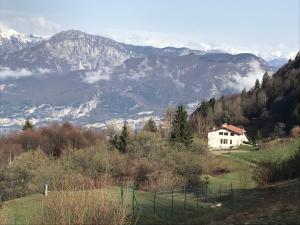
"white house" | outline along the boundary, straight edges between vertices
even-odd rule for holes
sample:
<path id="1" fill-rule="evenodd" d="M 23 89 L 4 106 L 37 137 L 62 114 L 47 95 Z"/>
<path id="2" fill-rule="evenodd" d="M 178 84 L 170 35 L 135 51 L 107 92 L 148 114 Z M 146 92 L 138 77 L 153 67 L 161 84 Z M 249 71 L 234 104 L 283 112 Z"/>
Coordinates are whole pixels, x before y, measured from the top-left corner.
<path id="1" fill-rule="evenodd" d="M 247 142 L 249 141 L 246 135 L 246 131 L 242 128 L 240 128 L 236 126 L 227 124 L 223 124 L 221 127 L 212 129 L 208 133 L 208 145 L 210 149 L 214 150 L 227 149 L 236 148 L 242 144 L 243 142 Z"/>

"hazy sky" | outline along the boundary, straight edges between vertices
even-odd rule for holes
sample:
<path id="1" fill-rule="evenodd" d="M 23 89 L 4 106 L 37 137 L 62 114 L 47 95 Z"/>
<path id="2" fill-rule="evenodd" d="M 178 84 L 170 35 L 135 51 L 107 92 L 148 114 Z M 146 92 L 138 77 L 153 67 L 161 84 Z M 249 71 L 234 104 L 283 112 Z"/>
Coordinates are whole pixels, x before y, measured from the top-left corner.
<path id="1" fill-rule="evenodd" d="M 143 45 L 153 45 L 159 47 L 172 46 L 198 48 L 204 49 L 209 48 L 222 48 L 232 52 L 252 52 L 266 58 L 271 58 L 276 56 L 292 57 L 300 48 L 300 0 L 146 0 L 87 0 L 83 1 L 71 0 L 53 0 L 49 1 L 37 0 L 0 0 L 0 30 L 13 29 L 27 34 L 32 33 L 42 35 L 50 35 L 62 30 L 77 29 L 90 33 L 110 37 L 122 42 Z"/>

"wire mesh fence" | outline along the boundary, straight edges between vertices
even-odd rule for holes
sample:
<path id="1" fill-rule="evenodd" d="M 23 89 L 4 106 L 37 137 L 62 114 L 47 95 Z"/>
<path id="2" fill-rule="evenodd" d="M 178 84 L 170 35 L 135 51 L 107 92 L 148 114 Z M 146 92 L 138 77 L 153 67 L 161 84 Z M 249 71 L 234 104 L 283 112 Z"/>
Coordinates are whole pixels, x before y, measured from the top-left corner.
<path id="1" fill-rule="evenodd" d="M 131 197 L 132 216 L 133 220 L 137 220 L 140 216 L 144 220 L 156 218 L 163 218 L 172 221 L 179 220 L 183 218 L 187 218 L 207 212 L 212 212 L 211 208 L 223 207 L 243 205 L 246 201 L 261 205 L 268 204 L 270 200 L 279 201 L 289 199 L 288 201 L 292 204 L 298 205 L 300 210 L 300 180 L 294 182 L 290 182 L 286 185 L 281 185 L 267 188 L 259 187 L 251 189 L 241 189 L 233 188 L 232 184 L 223 185 L 225 184 L 202 185 L 201 187 L 193 188 L 181 188 L 162 191 L 144 192 L 140 191 L 136 192 L 134 188 L 123 189 L 123 196 L 127 195 Z"/>
<path id="2" fill-rule="evenodd" d="M 175 189 L 162 191 L 144 192 L 139 192 L 137 193 L 134 187 L 127 188 L 121 187 L 120 190 L 121 202 L 124 202 L 125 196 L 130 196 L 130 201 L 132 209 L 132 215 L 137 216 L 139 212 L 143 211 L 148 214 L 157 215 L 163 215 L 165 216 L 190 212 L 195 211 L 200 208 L 206 208 L 213 205 L 217 206 L 223 201 L 234 198 L 234 191 L 231 185 L 221 185 L 217 188 L 211 188 L 210 185 L 202 185 L 201 187 L 193 188 L 188 188 L 184 187 L 180 189 Z"/>

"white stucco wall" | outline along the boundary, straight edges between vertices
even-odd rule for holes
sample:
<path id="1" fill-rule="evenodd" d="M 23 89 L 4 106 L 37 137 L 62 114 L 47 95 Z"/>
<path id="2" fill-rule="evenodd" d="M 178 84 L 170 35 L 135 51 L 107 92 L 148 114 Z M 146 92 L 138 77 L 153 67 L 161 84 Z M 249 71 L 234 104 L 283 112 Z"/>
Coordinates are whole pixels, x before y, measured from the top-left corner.
<path id="1" fill-rule="evenodd" d="M 220 129 L 218 130 L 209 132 L 208 135 L 208 144 L 209 148 L 217 150 L 218 149 L 225 149 L 236 148 L 241 145 L 244 141 L 248 141 L 248 139 L 245 134 L 239 135 L 235 133 L 229 131 L 225 129 Z M 227 143 L 224 143 L 224 140 L 222 144 L 221 143 L 221 139 L 227 139 Z M 223 135 L 222 135 L 218 134 L 222 131 Z M 235 135 L 231 136 L 231 133 Z M 228 134 L 226 135 L 223 134 L 227 134 L 226 133 Z"/>

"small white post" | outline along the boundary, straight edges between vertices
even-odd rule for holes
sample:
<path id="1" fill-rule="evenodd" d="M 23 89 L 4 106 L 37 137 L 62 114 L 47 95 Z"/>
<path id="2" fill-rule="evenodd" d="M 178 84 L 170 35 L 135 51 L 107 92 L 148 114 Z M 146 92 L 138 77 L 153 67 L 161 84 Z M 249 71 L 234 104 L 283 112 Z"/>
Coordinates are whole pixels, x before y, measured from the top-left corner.
<path id="1" fill-rule="evenodd" d="M 44 194 L 46 197 L 48 194 L 48 184 L 46 184 L 44 185 L 45 189 Z"/>

